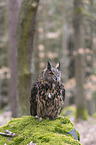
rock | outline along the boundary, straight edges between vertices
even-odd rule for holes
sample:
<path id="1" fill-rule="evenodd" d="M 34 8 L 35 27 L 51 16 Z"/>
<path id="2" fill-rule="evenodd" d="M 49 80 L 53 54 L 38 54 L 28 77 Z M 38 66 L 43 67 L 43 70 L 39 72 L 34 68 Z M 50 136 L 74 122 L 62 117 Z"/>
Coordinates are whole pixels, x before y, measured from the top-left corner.
<path id="1" fill-rule="evenodd" d="M 73 139 L 78 140 L 78 136 L 76 130 L 77 129 L 73 129 L 69 132 L 67 133 L 70 134 L 75 138 Z"/>

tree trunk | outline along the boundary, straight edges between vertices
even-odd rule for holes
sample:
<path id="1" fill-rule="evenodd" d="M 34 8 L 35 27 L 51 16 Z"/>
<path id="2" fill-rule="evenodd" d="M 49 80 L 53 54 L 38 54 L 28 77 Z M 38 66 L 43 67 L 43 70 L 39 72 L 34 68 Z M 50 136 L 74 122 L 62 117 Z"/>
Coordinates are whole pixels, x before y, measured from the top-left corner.
<path id="1" fill-rule="evenodd" d="M 29 98 L 31 83 L 31 72 L 30 70 L 32 57 L 33 47 L 33 40 L 34 36 L 35 24 L 36 13 L 39 1 L 40 0 L 33 0 L 25 1 L 27 0 L 22 0 L 21 7 L 19 15 L 19 19 L 17 35 L 18 36 L 17 39 L 18 56 L 18 90 L 19 96 L 20 116 L 23 115 L 29 114 Z"/>
<path id="2" fill-rule="evenodd" d="M 67 61 L 68 53 L 67 45 L 68 35 L 68 25 L 64 22 L 66 22 L 66 9 L 65 9 L 67 5 L 66 4 L 66 0 L 64 0 L 64 2 L 63 6 L 61 1 L 61 5 L 62 13 L 61 20 L 62 28 L 61 26 L 62 36 L 62 47 L 60 51 L 60 60 L 62 65 L 61 70 L 61 71 L 63 75 L 62 76 L 62 80 L 64 83 L 67 82 L 68 78 L 68 69 L 67 71 L 68 65 Z"/>
<path id="3" fill-rule="evenodd" d="M 84 17 L 82 13 L 83 5 L 83 0 L 74 0 L 74 19 L 73 23 L 74 27 L 74 39 L 75 51 L 74 56 L 75 54 L 75 69 L 76 85 L 76 100 L 77 112 L 76 117 L 79 118 L 84 118 L 85 108 L 85 93 L 84 89 L 85 77 L 85 62 L 84 45 Z"/>
<path id="4" fill-rule="evenodd" d="M 18 4 L 16 0 L 8 0 L 8 12 L 9 16 L 8 14 L 9 22 L 9 64 L 11 72 L 10 85 L 10 97 L 11 107 L 12 113 L 12 117 L 17 117 L 17 65 L 16 50 L 16 30 L 17 26 L 18 12 Z"/>
<path id="5" fill-rule="evenodd" d="M 36 81 L 37 77 L 39 76 L 40 73 L 40 67 L 39 67 L 39 64 L 40 64 L 40 59 L 39 59 L 39 49 L 38 49 L 38 45 L 39 45 L 39 32 L 38 32 L 38 29 L 37 28 L 35 33 L 35 42 L 34 43 L 35 50 L 34 50 L 34 75 L 33 76 L 34 77 L 34 80 L 33 81 Z M 38 24 L 38 16 L 37 16 L 37 19 L 36 19 L 36 26 L 38 28 L 39 27 L 39 24 Z M 37 14 L 38 15 L 38 14 Z"/>
<path id="6" fill-rule="evenodd" d="M 19 8 L 20 9 L 21 4 L 21 0 L 17 0 Z"/>
<path id="7" fill-rule="evenodd" d="M 2 79 L 0 79 L 0 110 L 2 107 L 2 98 L 1 91 L 1 87 Z"/>

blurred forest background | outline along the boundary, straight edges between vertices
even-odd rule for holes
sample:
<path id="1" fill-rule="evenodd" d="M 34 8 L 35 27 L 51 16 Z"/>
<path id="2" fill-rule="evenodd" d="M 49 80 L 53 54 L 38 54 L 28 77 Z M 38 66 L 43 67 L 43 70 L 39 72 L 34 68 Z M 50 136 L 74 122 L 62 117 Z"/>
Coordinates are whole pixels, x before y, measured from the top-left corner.
<path id="1" fill-rule="evenodd" d="M 10 106 L 12 113 L 12 117 L 15 117 L 23 115 L 29 114 L 29 101 L 30 91 L 33 83 L 41 72 L 46 66 L 48 60 L 50 60 L 53 66 L 55 66 L 57 62 L 61 61 L 62 81 L 66 89 L 66 93 L 65 106 L 73 105 L 75 104 L 77 108 L 77 117 L 81 117 L 84 118 L 84 112 L 86 108 L 90 116 L 91 115 L 96 112 L 96 0 L 72 0 L 68 1 L 64 0 L 57 1 L 59 0 L 27 0 L 0 0 L 0 109 L 2 109 L 6 106 Z"/>

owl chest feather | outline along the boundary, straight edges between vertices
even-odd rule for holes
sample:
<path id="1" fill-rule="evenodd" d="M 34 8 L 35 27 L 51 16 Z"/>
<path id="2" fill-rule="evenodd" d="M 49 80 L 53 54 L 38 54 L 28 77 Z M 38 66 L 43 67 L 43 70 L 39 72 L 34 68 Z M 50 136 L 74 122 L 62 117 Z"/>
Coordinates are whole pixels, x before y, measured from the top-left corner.
<path id="1" fill-rule="evenodd" d="M 53 118 L 51 117 L 55 118 L 60 112 L 63 105 L 63 99 L 61 93 L 60 87 L 58 84 L 57 86 L 53 84 L 49 85 L 47 84 L 43 84 L 45 85 L 41 85 L 39 91 L 40 89 L 38 96 L 38 106 L 37 104 L 38 108 L 39 114 L 44 117 L 48 117 Z"/>

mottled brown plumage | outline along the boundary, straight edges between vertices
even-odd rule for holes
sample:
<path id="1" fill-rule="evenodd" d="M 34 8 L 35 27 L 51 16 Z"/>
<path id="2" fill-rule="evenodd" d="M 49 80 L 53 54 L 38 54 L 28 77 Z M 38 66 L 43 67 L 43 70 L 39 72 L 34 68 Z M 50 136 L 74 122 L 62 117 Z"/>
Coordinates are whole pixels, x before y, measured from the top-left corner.
<path id="1" fill-rule="evenodd" d="M 48 118 L 53 119 L 57 118 L 61 111 L 63 107 L 64 103 L 65 94 L 65 90 L 63 84 L 61 82 L 61 76 L 60 67 L 60 63 L 57 64 L 56 68 L 53 68 L 50 63 L 49 61 L 47 65 L 47 66 L 38 78 L 36 82 L 34 83 L 31 91 L 30 104 L 30 111 L 31 115 L 32 115 L 40 117 Z"/>

